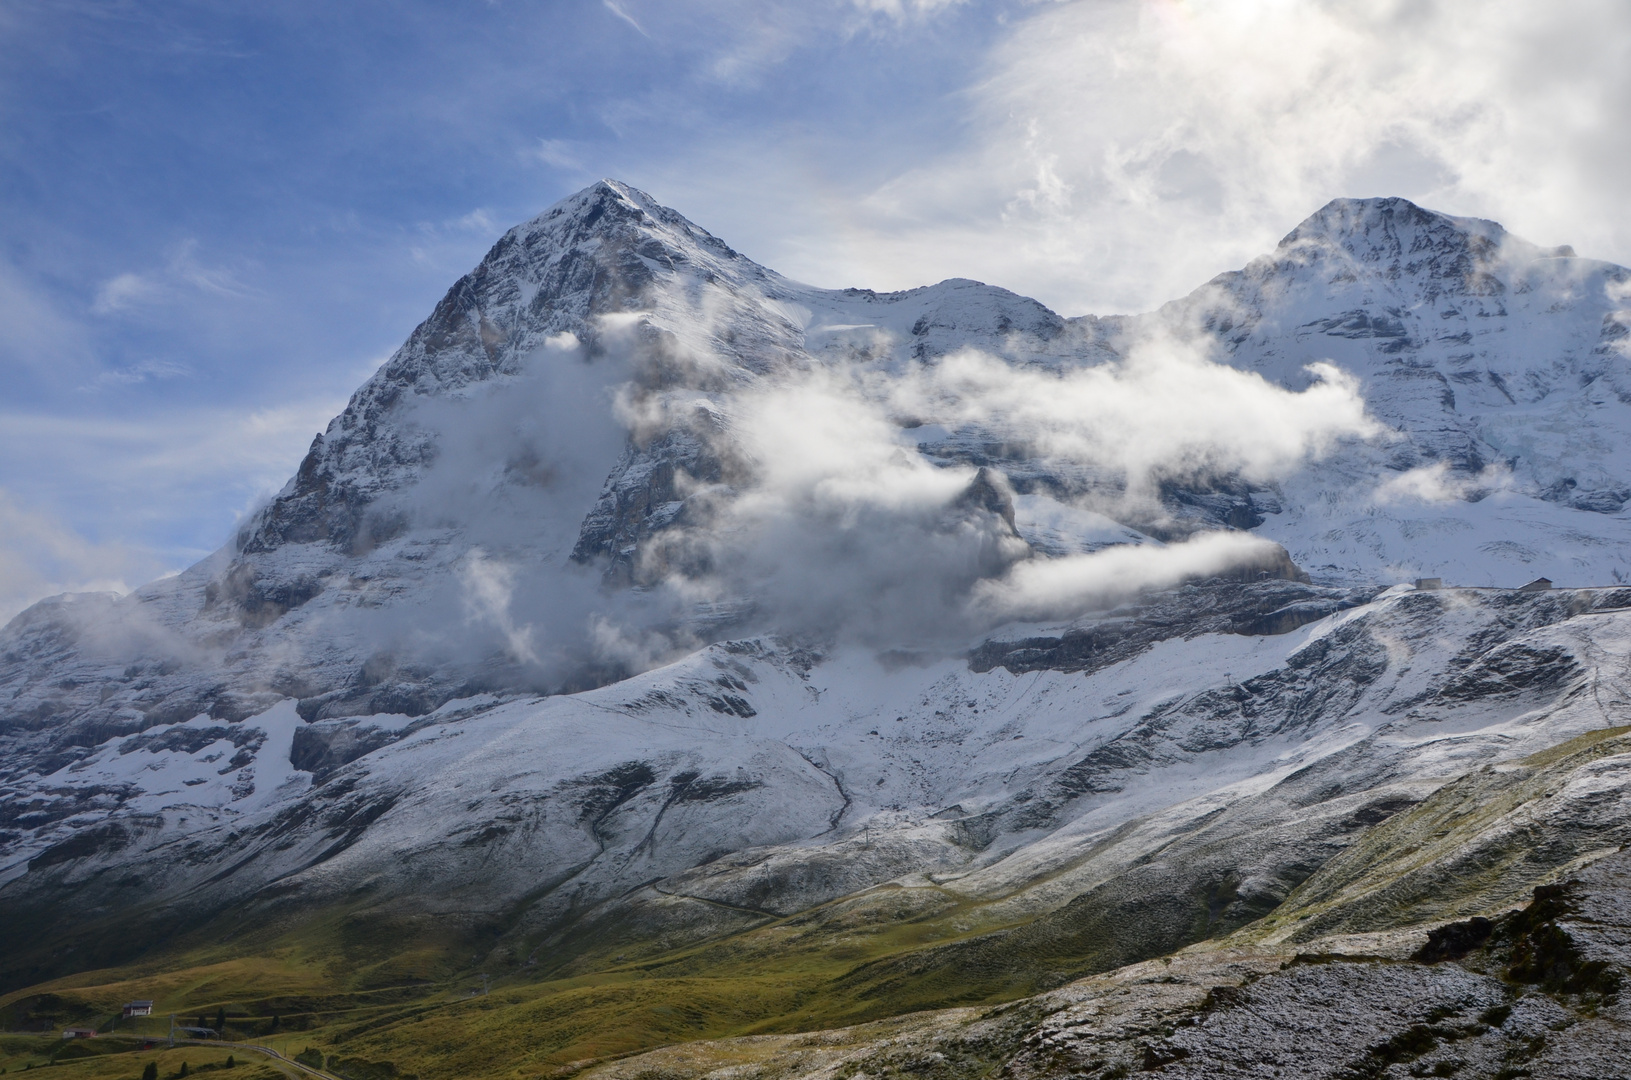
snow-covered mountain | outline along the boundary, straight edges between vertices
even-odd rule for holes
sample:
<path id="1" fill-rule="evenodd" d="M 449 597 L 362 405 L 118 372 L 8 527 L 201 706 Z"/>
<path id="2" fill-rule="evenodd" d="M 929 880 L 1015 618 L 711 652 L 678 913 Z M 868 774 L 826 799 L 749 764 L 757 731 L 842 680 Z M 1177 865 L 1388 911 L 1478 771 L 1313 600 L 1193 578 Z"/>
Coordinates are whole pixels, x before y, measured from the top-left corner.
<path id="1" fill-rule="evenodd" d="M 1160 955 L 1275 913 L 1315 874 L 1454 782 L 1625 721 L 1631 567 L 1631 272 L 1390 199 L 1333 201 L 1261 258 L 1148 315 L 1067 319 L 1010 292 L 962 279 L 900 293 L 815 289 L 777 276 L 636 190 L 607 180 L 508 232 L 320 435 L 286 488 L 210 560 L 126 597 L 71 595 L 36 604 L 0 634 L 0 969 L 9 985 L 140 953 L 163 927 L 249 910 L 292 916 L 337 905 L 448 916 L 488 928 L 489 965 L 569 971 L 706 941 L 890 883 L 956 901 L 959 942 L 935 962 L 991 965 L 1020 930 L 1069 960 L 1025 986 Z M 1631 838 L 1631 754 L 1575 760 L 1546 797 L 1524 797 L 1387 877 L 1388 903 L 1353 890 L 1274 931 L 1283 939 L 1469 916 L 1518 903 L 1538 881 Z M 1568 589 L 1509 591 L 1544 574 Z M 1475 588 L 1414 589 L 1424 575 Z"/>
<path id="2" fill-rule="evenodd" d="M 1270 516 L 1262 531 L 1287 545 L 1311 572 L 1373 580 L 1415 572 L 1468 584 L 1495 585 L 1542 574 L 1570 585 L 1619 581 L 1630 571 L 1620 516 L 1630 496 L 1631 453 L 1624 435 L 1631 420 L 1631 377 L 1626 340 L 1631 327 L 1631 277 L 1625 268 L 1579 257 L 1569 248 L 1541 249 L 1511 236 L 1495 223 L 1436 215 L 1400 199 L 1334 201 L 1289 234 L 1276 251 L 1162 309 L 1155 317 L 1202 324 L 1218 337 L 1229 363 L 1294 386 L 1310 358 L 1325 358 L 1362 378 L 1367 405 L 1396 435 L 1332 458 L 1283 485 L 1285 513 Z M 1360 489 L 1362 499 L 1332 498 L 1350 484 Z M 1555 513 L 1554 506 L 1588 513 Z"/>

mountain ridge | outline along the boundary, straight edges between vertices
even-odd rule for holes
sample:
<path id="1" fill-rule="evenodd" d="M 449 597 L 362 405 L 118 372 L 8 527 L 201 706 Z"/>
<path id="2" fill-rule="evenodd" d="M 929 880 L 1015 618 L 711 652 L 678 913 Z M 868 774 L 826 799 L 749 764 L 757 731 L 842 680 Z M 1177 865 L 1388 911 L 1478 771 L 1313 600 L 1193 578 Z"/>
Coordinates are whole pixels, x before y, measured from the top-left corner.
<path id="1" fill-rule="evenodd" d="M 828 1024 L 1024 995 L 1191 947 L 1267 948 L 1343 934 L 1418 934 L 1446 919 L 1487 918 L 1631 838 L 1625 722 L 1631 540 L 1625 333 L 1631 272 L 1516 242 L 1494 224 L 1437 215 L 1401 200 L 1334 200 L 1262 258 L 1144 316 L 1062 318 L 1031 299 L 960 278 L 901 293 L 815 289 L 782 279 L 628 186 L 603 181 L 506 233 L 319 437 L 289 484 L 218 554 L 126 598 L 53 598 L 0 630 L 1 1009 L 52 976 L 126 965 L 316 950 L 350 969 L 316 979 L 330 996 L 486 971 L 527 1001 L 564 1003 L 593 983 L 626 1050 L 672 1029 L 629 1007 L 648 973 L 664 1010 L 723 985 L 697 1030 L 735 1034 L 815 1017 Z M 555 1020 L 540 1065 L 563 1066 L 600 1053 Z M 1169 406 L 1213 441 L 1187 442 L 1122 413 Z M 1258 418 L 1328 410 L 1285 450 Z M 436 1060 L 406 1012 L 376 1039 Z M 1074 411 L 1125 402 L 1091 416 L 1122 435 L 1095 442 Z M 1418 866 L 1398 852 L 1449 821 Z M 1542 571 L 1574 589 L 1511 591 Z"/>

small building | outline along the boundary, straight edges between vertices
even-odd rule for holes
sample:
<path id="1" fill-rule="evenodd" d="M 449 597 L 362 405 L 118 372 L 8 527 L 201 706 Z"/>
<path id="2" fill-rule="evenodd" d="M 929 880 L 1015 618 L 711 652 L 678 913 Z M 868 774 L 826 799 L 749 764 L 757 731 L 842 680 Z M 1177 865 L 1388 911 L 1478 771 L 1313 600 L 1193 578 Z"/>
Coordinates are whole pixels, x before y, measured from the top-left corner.
<path id="1" fill-rule="evenodd" d="M 79 1026 L 70 1026 L 63 1029 L 62 1038 L 65 1040 L 91 1038 L 96 1037 L 98 1031 L 93 1027 Z"/>
<path id="2" fill-rule="evenodd" d="M 152 1015 L 154 1002 L 150 1000 L 139 1000 L 126 1003 L 123 1007 L 122 1015 L 126 1017 L 147 1016 Z"/>
<path id="3" fill-rule="evenodd" d="M 1443 588 L 1443 579 L 1439 577 L 1424 577 L 1415 579 L 1414 586 L 1416 590 L 1437 590 Z"/>
<path id="4" fill-rule="evenodd" d="M 1523 592 L 1532 592 L 1547 591 L 1553 589 L 1553 583 L 1549 578 L 1542 577 L 1534 580 L 1518 588 L 1516 591 Z"/>

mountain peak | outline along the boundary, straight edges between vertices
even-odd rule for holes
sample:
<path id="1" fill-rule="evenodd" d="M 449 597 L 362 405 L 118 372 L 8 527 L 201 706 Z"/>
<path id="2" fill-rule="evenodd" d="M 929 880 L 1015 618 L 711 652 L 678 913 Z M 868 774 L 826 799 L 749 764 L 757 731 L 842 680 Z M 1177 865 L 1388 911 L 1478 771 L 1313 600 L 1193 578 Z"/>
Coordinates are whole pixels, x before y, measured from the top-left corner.
<path id="1" fill-rule="evenodd" d="M 702 248 L 714 257 L 735 260 L 740 256 L 724 242 L 638 188 L 607 177 L 559 201 L 541 213 L 507 232 L 484 261 L 490 261 L 516 242 L 532 250 L 542 240 L 551 245 L 568 247 L 591 240 L 615 236 L 638 242 L 653 239 L 677 253 Z"/>
<path id="2" fill-rule="evenodd" d="M 1467 217 L 1457 217 L 1425 209 L 1403 198 L 1334 199 L 1289 232 L 1269 261 L 1303 266 L 1325 262 L 1334 265 L 1334 280 L 1350 280 L 1355 272 L 1386 281 L 1416 280 L 1426 295 L 1496 294 L 1505 290 L 1503 265 L 1511 254 L 1543 255 L 1540 249 L 1513 237 L 1497 222 Z"/>
<path id="3" fill-rule="evenodd" d="M 1333 199 L 1290 232 L 1278 245 L 1283 250 L 1308 242 L 1335 242 L 1356 254 L 1366 249 L 1395 249 L 1403 245 L 1406 251 L 1421 250 L 1424 246 L 1448 243 L 1461 247 L 1488 248 L 1498 246 L 1507 239 L 1506 230 L 1497 223 L 1481 219 L 1456 217 L 1423 208 L 1401 197 Z"/>
<path id="4" fill-rule="evenodd" d="M 665 209 L 643 191 L 613 179 L 606 178 L 558 201 L 531 219 L 511 229 L 507 235 L 533 233 L 556 222 L 569 221 L 581 228 L 590 228 L 604 221 L 610 223 L 649 219 L 654 222 L 664 215 Z"/>
<path id="5" fill-rule="evenodd" d="M 380 540 L 382 525 L 365 522 L 364 511 L 377 493 L 414 481 L 436 452 L 424 432 L 386 419 L 413 399 L 458 393 L 468 386 L 519 371 L 524 358 L 550 340 L 595 341 L 599 316 L 651 311 L 687 291 L 681 281 L 707 281 L 766 287 L 774 276 L 677 212 L 662 205 L 645 192 L 616 180 L 603 178 L 505 233 L 470 273 L 462 276 L 392 358 L 355 394 L 345 410 L 314 443 L 300 469 L 281 494 L 249 523 L 239 541 L 245 552 L 267 550 L 282 543 L 321 540 L 358 549 Z"/>

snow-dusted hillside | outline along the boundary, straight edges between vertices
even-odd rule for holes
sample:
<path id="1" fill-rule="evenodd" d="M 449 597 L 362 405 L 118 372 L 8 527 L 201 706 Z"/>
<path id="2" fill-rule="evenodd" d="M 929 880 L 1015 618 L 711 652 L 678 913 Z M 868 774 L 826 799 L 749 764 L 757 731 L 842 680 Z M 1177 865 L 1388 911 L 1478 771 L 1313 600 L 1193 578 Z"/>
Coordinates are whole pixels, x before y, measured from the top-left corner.
<path id="1" fill-rule="evenodd" d="M 489 921 L 519 966 L 546 943 L 560 965 L 702 939 L 893 881 L 961 898 L 968 951 L 1005 948 L 977 933 L 1029 922 L 1043 936 L 1097 926 L 1100 968 L 1161 953 L 1267 914 L 1330 859 L 1456 777 L 1624 720 L 1629 591 L 1413 590 L 1413 576 L 1508 588 L 1545 573 L 1565 586 L 1612 586 L 1631 571 L 1629 273 L 1393 200 L 1333 202 L 1261 260 L 1147 316 L 1066 319 L 1005 290 L 959 279 L 899 294 L 811 289 L 763 269 L 638 191 L 604 181 L 506 234 L 317 440 L 287 488 L 212 559 L 124 598 L 78 595 L 37 604 L 0 635 L 0 898 L 10 981 L 74 966 L 70 952 L 121 924 L 354 902 Z M 1518 809 L 1433 865 L 1506 859 L 1511 875 L 1449 894 L 1423 918 L 1512 904 L 1539 878 L 1631 835 L 1624 762 L 1614 757 L 1576 778 L 1584 794 Z"/>
<path id="2" fill-rule="evenodd" d="M 33 812 L 43 819 L 29 863 L 13 863 L 6 888 L 15 911 L 73 900 L 82 911 L 127 911 L 136 901 L 204 913 L 275 886 L 278 903 L 336 901 L 364 882 L 397 908 L 501 914 L 523 903 L 527 932 L 546 933 L 565 916 L 609 918 L 633 904 L 651 936 L 696 918 L 677 898 L 694 896 L 752 910 L 789 912 L 905 875 L 924 874 L 987 905 L 992 925 L 1051 912 L 1097 889 L 1126 894 L 1125 871 L 1142 865 L 1139 888 L 1181 896 L 1203 879 L 1233 879 L 1235 900 L 1215 917 L 1232 926 L 1273 909 L 1299 881 L 1365 827 L 1418 802 L 1447 780 L 1489 761 L 1519 758 L 1618 719 L 1631 691 L 1622 681 L 1631 590 L 1573 593 L 1421 593 L 1402 587 L 1286 634 L 1245 633 L 1265 609 L 1363 599 L 1292 584 L 1189 586 L 1168 600 L 986 648 L 977 672 L 963 658 L 891 657 L 842 646 L 826 656 L 758 640 L 715 645 L 679 663 L 602 689 L 565 697 L 456 701 L 420 718 L 386 715 L 303 724 L 288 701 L 237 724 L 198 719 L 107 741 L 35 782 Z M 1536 874 L 1631 835 L 1630 768 L 1594 773 L 1599 819 L 1584 827 L 1566 800 Z M 1531 878 L 1518 873 L 1496 887 L 1495 900 L 1516 899 Z M 1159 875 L 1147 860 L 1160 850 L 1168 861 Z"/>
<path id="3" fill-rule="evenodd" d="M 1292 231 L 1274 252 L 1162 309 L 1153 319 L 1206 327 L 1218 340 L 1227 363 L 1297 386 L 1307 363 L 1327 359 L 1362 379 L 1367 406 L 1392 432 L 1285 480 L 1279 504 L 1259 531 L 1281 542 L 1314 574 L 1365 581 L 1426 575 L 1472 585 L 1514 585 L 1541 574 L 1568 585 L 1615 583 L 1631 573 L 1624 509 L 1631 496 L 1631 389 L 1631 271 L 1575 255 L 1571 249 L 1541 249 L 1511 236 L 1496 223 L 1437 215 L 1399 199 L 1335 201 Z"/>

